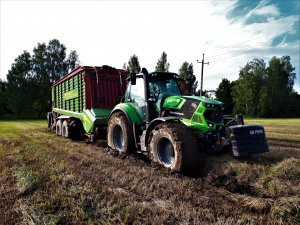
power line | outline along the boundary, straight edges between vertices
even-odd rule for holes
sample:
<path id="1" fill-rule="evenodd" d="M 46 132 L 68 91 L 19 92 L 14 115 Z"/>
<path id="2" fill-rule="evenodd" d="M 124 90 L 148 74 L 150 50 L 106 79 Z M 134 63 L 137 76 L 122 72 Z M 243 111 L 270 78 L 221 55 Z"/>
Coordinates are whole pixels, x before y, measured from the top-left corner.
<path id="1" fill-rule="evenodd" d="M 250 54 L 248 53 L 242 53 L 240 54 L 235 55 L 228 57 L 222 58 L 218 58 L 214 60 L 211 61 L 215 62 L 220 61 L 220 60 L 224 60 L 236 57 L 243 55 Z M 247 50 L 252 49 L 256 47 L 261 47 L 263 43 L 261 43 L 261 44 L 249 47 L 250 48 L 241 49 L 243 50 Z M 228 53 L 226 54 L 230 54 L 232 53 Z"/>
<path id="2" fill-rule="evenodd" d="M 251 46 L 247 48 L 243 48 L 245 49 L 249 49 L 260 46 L 264 45 L 266 43 L 261 42 L 259 43 L 258 44 L 258 45 Z M 216 56 L 220 56 L 229 54 L 232 52 L 226 52 L 228 53 L 224 53 L 222 54 L 216 55 L 213 57 L 210 58 L 219 58 Z M 234 50 L 235 49 L 231 50 L 234 51 Z"/>
<path id="3" fill-rule="evenodd" d="M 251 39 L 241 42 L 234 44 L 226 47 L 224 48 L 229 48 L 239 45 L 243 43 L 245 43 L 255 40 L 260 39 L 266 37 L 264 36 L 259 36 L 259 37 Z"/>
<path id="4" fill-rule="evenodd" d="M 230 46 L 228 46 L 222 49 L 226 49 L 229 50 L 231 48 L 239 45 L 245 43 L 255 40 L 260 39 L 265 37 L 266 36 L 262 36 L 252 39 L 250 39 L 246 41 L 240 42 Z M 211 56 L 209 57 L 212 58 L 213 58 L 220 55 L 229 54 L 227 53 L 221 53 L 223 54 L 219 54 Z"/>

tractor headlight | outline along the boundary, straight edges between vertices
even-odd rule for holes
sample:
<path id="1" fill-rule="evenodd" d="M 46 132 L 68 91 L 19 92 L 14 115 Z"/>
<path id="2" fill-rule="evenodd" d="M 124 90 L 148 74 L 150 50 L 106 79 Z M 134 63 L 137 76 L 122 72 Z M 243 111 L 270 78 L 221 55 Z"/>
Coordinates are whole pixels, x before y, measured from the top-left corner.
<path id="1" fill-rule="evenodd" d="M 203 103 L 204 107 L 209 108 L 222 108 L 225 106 L 222 104 L 215 104 L 207 103 Z"/>
<path id="2" fill-rule="evenodd" d="M 214 104 L 206 103 L 204 103 L 204 107 L 209 108 L 214 108 L 216 106 Z"/>

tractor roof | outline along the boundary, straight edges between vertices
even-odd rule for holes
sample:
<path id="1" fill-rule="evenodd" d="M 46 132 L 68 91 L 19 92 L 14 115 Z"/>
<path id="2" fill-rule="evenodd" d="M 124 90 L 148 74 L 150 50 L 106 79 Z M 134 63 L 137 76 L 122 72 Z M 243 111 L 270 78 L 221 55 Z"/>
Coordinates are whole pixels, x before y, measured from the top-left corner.
<path id="1" fill-rule="evenodd" d="M 171 79 L 182 80 L 177 73 L 169 72 L 155 71 L 150 73 L 149 72 L 148 76 L 150 79 L 161 80 Z M 141 74 L 136 74 L 137 79 L 138 78 L 142 78 L 143 76 L 143 74 L 139 73 Z M 126 79 L 128 80 L 131 78 L 129 77 Z"/>
<path id="2" fill-rule="evenodd" d="M 178 74 L 177 73 L 169 72 L 156 71 L 149 73 L 149 77 L 157 79 L 180 79 Z"/>

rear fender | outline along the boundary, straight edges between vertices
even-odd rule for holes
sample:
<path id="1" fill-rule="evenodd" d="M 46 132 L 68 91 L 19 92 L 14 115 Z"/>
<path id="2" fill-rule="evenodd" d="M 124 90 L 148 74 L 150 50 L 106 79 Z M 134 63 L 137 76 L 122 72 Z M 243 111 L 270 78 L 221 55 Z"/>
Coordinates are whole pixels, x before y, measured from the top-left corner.
<path id="1" fill-rule="evenodd" d="M 83 127 L 86 133 L 91 133 L 93 131 L 94 127 L 94 123 L 96 120 L 96 118 L 90 110 L 85 110 L 82 112 L 82 116 L 81 120 L 83 125 Z"/>

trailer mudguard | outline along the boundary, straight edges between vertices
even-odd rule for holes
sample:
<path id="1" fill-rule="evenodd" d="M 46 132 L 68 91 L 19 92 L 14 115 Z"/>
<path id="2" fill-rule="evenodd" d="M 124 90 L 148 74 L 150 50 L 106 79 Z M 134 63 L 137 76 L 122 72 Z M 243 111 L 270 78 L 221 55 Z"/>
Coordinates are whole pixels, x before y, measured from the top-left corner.
<path id="1" fill-rule="evenodd" d="M 238 157 L 241 156 L 246 156 L 252 154 L 268 152 L 270 150 L 269 149 L 265 135 L 264 127 L 263 127 L 259 125 L 236 125 L 234 126 L 230 126 L 226 128 L 226 133 L 227 137 L 230 141 L 232 146 L 233 155 Z"/>

